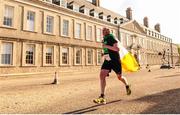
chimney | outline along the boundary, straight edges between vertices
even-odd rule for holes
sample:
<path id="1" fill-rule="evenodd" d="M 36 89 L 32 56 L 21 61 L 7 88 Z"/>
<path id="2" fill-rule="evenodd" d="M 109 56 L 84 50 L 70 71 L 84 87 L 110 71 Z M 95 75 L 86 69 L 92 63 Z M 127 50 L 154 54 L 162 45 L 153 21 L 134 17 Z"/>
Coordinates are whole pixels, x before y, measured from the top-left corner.
<path id="1" fill-rule="evenodd" d="M 158 31 L 160 34 L 160 24 L 158 22 L 154 27 L 156 31 Z"/>
<path id="2" fill-rule="evenodd" d="M 144 20 L 144 26 L 149 27 L 148 17 L 144 17 L 143 22 Z"/>
<path id="3" fill-rule="evenodd" d="M 98 7 L 100 6 L 100 0 L 92 0 L 92 4 Z"/>
<path id="4" fill-rule="evenodd" d="M 130 7 L 128 7 L 126 11 L 126 17 L 127 19 L 132 20 L 132 11 Z"/>

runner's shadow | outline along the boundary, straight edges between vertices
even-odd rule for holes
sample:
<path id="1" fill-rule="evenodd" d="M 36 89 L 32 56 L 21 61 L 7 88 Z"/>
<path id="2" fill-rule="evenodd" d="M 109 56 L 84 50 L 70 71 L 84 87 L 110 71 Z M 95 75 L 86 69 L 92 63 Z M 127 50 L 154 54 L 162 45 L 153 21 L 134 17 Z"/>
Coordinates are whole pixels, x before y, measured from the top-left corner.
<path id="1" fill-rule="evenodd" d="M 141 103 L 153 103 L 153 105 L 147 108 L 138 114 L 176 114 L 180 113 L 180 98 L 178 98 L 180 95 L 180 88 L 176 88 L 178 89 L 173 89 L 157 93 L 138 98 L 139 99 L 132 100 L 132 102 Z M 139 104 L 137 104 L 136 106 L 138 109 Z"/>
<path id="2" fill-rule="evenodd" d="M 108 103 L 104 105 L 105 104 L 99 104 L 95 105 L 85 108 L 77 110 L 64 113 L 62 114 L 82 114 L 93 111 L 97 110 L 96 106 L 97 107 L 104 106 L 110 104 L 119 102 L 122 100 L 117 100 L 109 102 Z"/>

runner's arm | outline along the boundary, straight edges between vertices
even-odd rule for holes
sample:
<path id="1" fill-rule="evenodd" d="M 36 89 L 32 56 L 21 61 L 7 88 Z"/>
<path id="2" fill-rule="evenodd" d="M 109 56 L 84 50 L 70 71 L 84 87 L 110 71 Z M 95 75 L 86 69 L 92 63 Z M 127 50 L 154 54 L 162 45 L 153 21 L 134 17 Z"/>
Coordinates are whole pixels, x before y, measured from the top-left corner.
<path id="1" fill-rule="evenodd" d="M 108 48 L 110 50 L 118 52 L 119 51 L 118 44 L 116 43 L 114 43 L 113 46 L 103 44 L 103 48 Z"/>

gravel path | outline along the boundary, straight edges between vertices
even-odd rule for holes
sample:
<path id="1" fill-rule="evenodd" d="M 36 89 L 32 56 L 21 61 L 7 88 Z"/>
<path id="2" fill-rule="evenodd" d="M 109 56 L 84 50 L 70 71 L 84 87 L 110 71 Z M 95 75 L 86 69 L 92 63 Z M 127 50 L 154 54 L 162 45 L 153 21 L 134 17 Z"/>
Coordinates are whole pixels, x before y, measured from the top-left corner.
<path id="1" fill-rule="evenodd" d="M 17 113 L 24 114 L 29 113 L 38 114 L 67 113 L 74 114 L 72 113 L 101 114 L 105 113 L 107 114 L 116 113 L 120 114 L 125 113 L 156 113 L 160 114 L 167 113 L 180 113 L 180 68 L 174 69 L 165 69 L 163 70 L 155 69 L 151 72 L 147 72 L 147 70 L 144 70 L 134 73 L 125 74 L 132 86 L 132 91 L 133 91 L 131 96 L 126 96 L 125 92 L 125 88 L 122 83 L 117 80 L 113 72 L 107 79 L 107 85 L 106 96 L 108 103 L 105 105 L 96 105 L 91 101 L 99 95 L 99 80 L 97 72 L 88 74 L 76 74 L 71 76 L 65 75 L 60 77 L 60 84 L 56 85 L 50 85 L 53 80 L 53 76 L 41 76 L 6 78 L 0 78 L 0 114 L 12 114 Z"/>

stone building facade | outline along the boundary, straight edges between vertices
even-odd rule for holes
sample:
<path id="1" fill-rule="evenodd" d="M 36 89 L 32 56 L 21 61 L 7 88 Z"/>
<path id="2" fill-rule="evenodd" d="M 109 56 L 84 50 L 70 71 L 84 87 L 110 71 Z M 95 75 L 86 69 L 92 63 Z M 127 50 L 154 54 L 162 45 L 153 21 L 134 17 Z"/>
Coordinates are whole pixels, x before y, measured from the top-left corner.
<path id="1" fill-rule="evenodd" d="M 141 25 L 136 21 L 132 19 L 132 15 L 131 8 L 127 9 L 127 16 L 125 17 L 103 8 L 99 6 L 99 0 L 93 0 L 92 3 L 84 0 L 74 0 L 76 1 L 68 0 L 0 0 L 0 70 L 1 76 L 6 74 L 27 73 L 35 73 L 64 72 L 81 72 L 99 70 L 102 61 L 101 57 L 102 47 L 101 41 L 102 41 L 102 27 L 108 27 L 114 35 L 116 37 L 136 56 L 138 61 L 142 66 L 148 64 L 161 64 L 160 59 L 162 58 L 158 54 L 163 48 L 171 50 L 171 59 L 175 61 L 178 55 L 177 51 L 177 47 L 173 44 L 171 39 L 163 36 L 158 32 L 154 30 L 151 31 L 148 27 Z M 158 33 L 156 34 L 149 34 L 149 31 Z"/>

